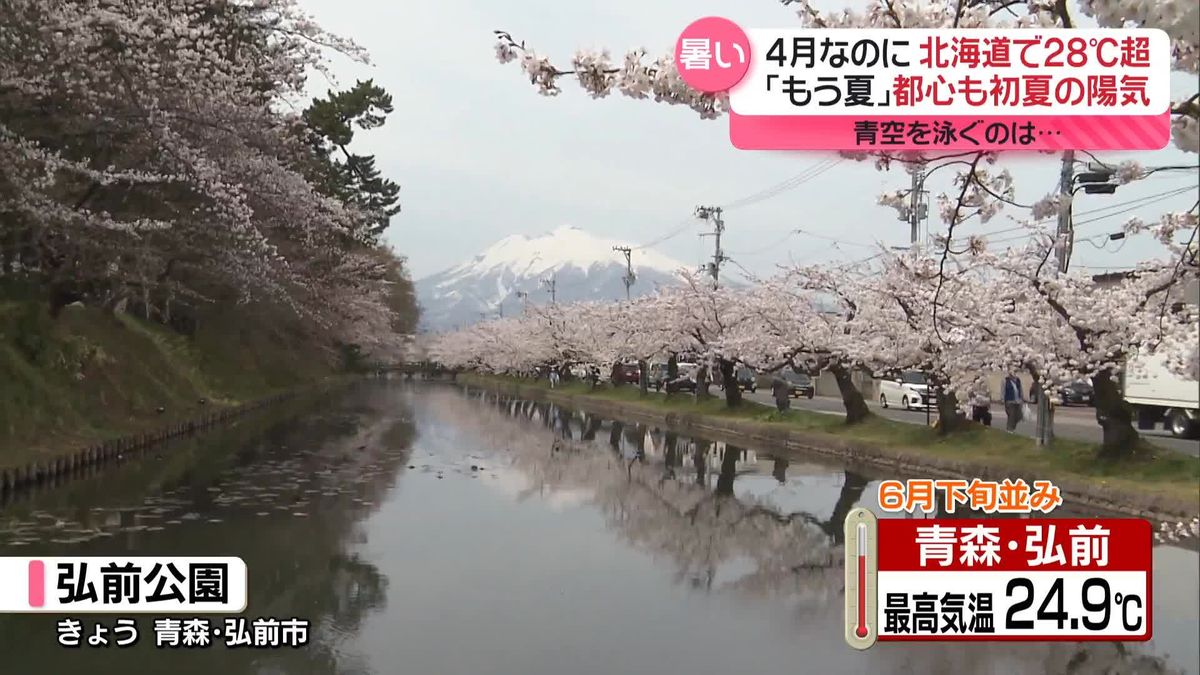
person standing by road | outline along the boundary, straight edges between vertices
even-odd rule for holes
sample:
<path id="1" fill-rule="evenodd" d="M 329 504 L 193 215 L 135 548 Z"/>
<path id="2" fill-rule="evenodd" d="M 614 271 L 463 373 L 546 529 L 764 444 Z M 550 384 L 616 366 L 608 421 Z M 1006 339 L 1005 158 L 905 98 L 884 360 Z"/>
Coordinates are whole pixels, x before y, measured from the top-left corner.
<path id="1" fill-rule="evenodd" d="M 772 391 L 778 412 L 782 412 L 788 410 L 790 406 L 791 385 L 787 381 L 780 377 L 776 376 L 772 382 Z"/>
<path id="2" fill-rule="evenodd" d="M 1022 408 L 1025 401 L 1022 389 L 1022 383 L 1015 373 L 1010 372 L 1003 382 L 1003 399 L 1005 411 L 1007 417 L 1006 430 L 1012 434 L 1023 417 Z"/>
<path id="3" fill-rule="evenodd" d="M 972 421 L 991 427 L 992 415 L 990 411 L 991 398 L 985 387 L 972 393 L 970 398 L 971 414 Z"/>

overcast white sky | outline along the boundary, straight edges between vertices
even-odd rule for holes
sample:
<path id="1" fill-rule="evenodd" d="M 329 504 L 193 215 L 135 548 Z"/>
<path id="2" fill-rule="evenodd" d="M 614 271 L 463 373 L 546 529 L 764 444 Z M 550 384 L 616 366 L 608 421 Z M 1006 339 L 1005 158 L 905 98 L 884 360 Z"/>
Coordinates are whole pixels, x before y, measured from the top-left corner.
<path id="1" fill-rule="evenodd" d="M 401 184 L 402 212 L 394 217 L 387 238 L 408 260 L 417 279 L 466 259 L 496 240 L 513 233 L 540 234 L 565 223 L 634 243 L 649 242 L 681 226 L 699 204 L 726 204 L 796 175 L 828 157 L 814 154 L 739 151 L 728 142 L 726 119 L 702 120 L 687 109 L 614 96 L 594 102 L 565 79 L 559 98 L 540 97 L 516 65 L 496 62 L 492 29 L 504 29 L 565 66 L 578 47 L 609 47 L 615 57 L 632 47 L 645 47 L 653 54 L 668 53 L 682 27 L 702 16 L 720 14 L 746 27 L 793 26 L 795 13 L 772 0 L 620 0 L 586 3 L 552 0 L 438 0 L 431 2 L 372 0 L 300 0 L 327 30 L 352 38 L 369 50 L 375 65 L 366 67 L 339 58 L 332 65 L 340 86 L 371 77 L 392 94 L 397 108 L 384 128 L 360 135 L 355 149 L 375 154 L 384 173 Z M 725 250 L 742 265 L 761 275 L 788 261 L 852 260 L 873 254 L 873 242 L 906 245 L 909 230 L 892 209 L 875 205 L 879 192 L 907 187 L 910 181 L 901 168 L 882 174 L 869 165 L 846 161 L 774 199 L 727 212 Z M 1163 173 L 1109 195 L 1080 195 L 1075 203 L 1079 238 L 1114 231 L 1130 216 L 1153 217 L 1169 209 L 1188 209 L 1199 197 L 1195 171 Z M 1056 187 L 1059 160 L 1046 154 L 1005 159 L 1017 181 L 1018 201 L 1033 202 Z M 1103 250 L 1077 243 L 1072 265 L 1120 268 L 1157 252 L 1154 241 L 1134 239 L 1114 253 L 1115 242 Z M 701 223 L 656 248 L 692 264 L 711 254 L 711 239 L 698 239 Z M 1196 164 L 1196 156 L 1169 150 L 1137 156 L 1146 165 Z M 1117 214 L 1118 204 L 1191 185 L 1184 194 Z M 972 223 L 963 234 L 1012 228 L 1015 211 L 984 224 Z M 1110 216 L 1088 223 L 1087 210 L 1115 207 L 1092 216 Z M 330 84 L 316 78 L 311 87 L 320 95 Z M 949 186 L 932 180 L 928 187 L 935 195 Z M 819 236 L 788 235 L 798 227 Z M 825 0 L 828 8 L 846 6 L 838 0 Z M 1127 157 L 1110 153 L 1102 159 L 1119 161 Z M 1190 81 L 1180 77 L 1177 97 Z"/>

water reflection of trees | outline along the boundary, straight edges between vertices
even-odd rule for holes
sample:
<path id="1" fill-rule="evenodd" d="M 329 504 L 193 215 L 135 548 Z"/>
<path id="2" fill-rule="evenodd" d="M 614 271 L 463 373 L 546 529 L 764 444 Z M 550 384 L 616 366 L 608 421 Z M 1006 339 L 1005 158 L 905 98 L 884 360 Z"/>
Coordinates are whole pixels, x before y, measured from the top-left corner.
<path id="1" fill-rule="evenodd" d="M 80 555 L 132 554 L 137 555 L 237 555 L 245 560 L 251 573 L 246 617 L 302 617 L 313 621 L 312 643 L 303 649 L 257 650 L 217 648 L 184 652 L 154 649 L 151 622 L 141 621 L 142 641 L 133 649 L 63 650 L 54 646 L 54 616 L 0 615 L 0 656 L 7 672 L 86 673 L 113 672 L 229 673 L 351 673 L 371 671 L 342 644 L 359 630 L 366 618 L 386 606 L 387 576 L 353 551 L 364 538 L 360 524 L 382 503 L 407 462 L 414 433 L 408 395 L 397 388 L 371 388 L 351 394 L 315 413 L 240 438 L 230 432 L 209 438 L 222 444 L 204 448 L 211 456 L 165 483 L 145 487 L 149 491 L 105 496 L 92 485 L 81 486 L 90 499 L 87 509 L 61 512 L 84 514 L 84 518 L 103 518 L 104 508 L 127 509 L 147 498 L 159 509 L 166 505 L 201 516 L 155 532 L 122 532 L 56 552 L 39 546 L 38 553 Z M 67 493 L 29 507 L 53 511 L 78 502 Z"/>
<path id="2" fill-rule="evenodd" d="M 471 405 L 457 396 L 442 412 L 458 426 L 475 428 L 481 437 L 509 451 L 514 467 L 528 478 L 531 492 L 588 490 L 612 529 L 632 545 L 672 561 L 675 581 L 710 592 L 724 590 L 750 595 L 800 598 L 799 611 L 824 621 L 839 614 L 844 582 L 841 563 L 844 518 L 869 485 L 866 477 L 847 470 L 828 519 L 802 511 L 784 513 L 751 497 L 733 495 L 736 481 L 756 459 L 746 449 L 682 437 L 674 432 L 614 421 L 548 404 L 486 394 L 474 396 L 485 405 Z M 1019 651 L 1000 645 L 973 645 L 971 650 L 948 650 L 941 644 L 890 646 L 869 650 L 870 671 L 945 674 L 1008 672 L 1145 675 L 1177 672 L 1160 657 L 1143 654 L 1120 643 L 1053 643 L 1025 646 Z M 788 461 L 783 458 L 771 458 L 770 474 L 779 483 L 787 480 Z"/>
<path id="3" fill-rule="evenodd" d="M 843 584 L 840 561 L 842 511 L 825 520 L 805 511 L 782 513 L 765 502 L 749 496 L 734 497 L 734 484 L 739 474 L 756 463 L 752 452 L 740 447 L 682 437 L 675 433 L 638 424 L 607 421 L 550 404 L 490 396 L 471 414 L 454 413 L 455 424 L 470 424 L 509 450 L 513 464 L 536 490 L 587 490 L 616 533 L 634 546 L 672 561 L 674 578 L 679 582 L 708 590 L 730 589 L 746 593 L 794 593 L 823 604 L 838 598 Z M 866 482 L 855 478 L 846 481 L 839 503 L 855 504 Z"/>

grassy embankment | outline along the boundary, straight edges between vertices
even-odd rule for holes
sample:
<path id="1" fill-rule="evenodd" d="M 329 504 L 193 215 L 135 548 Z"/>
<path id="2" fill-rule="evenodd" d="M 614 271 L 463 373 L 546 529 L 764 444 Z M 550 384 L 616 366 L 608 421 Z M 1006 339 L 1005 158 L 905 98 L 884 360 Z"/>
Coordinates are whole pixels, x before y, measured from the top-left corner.
<path id="1" fill-rule="evenodd" d="M 794 409 L 780 413 L 773 408 L 746 400 L 740 408 L 730 409 L 718 395 L 699 401 L 687 393 L 666 396 L 653 393 L 643 397 L 635 386 L 616 387 L 602 386 L 592 391 L 586 383 L 572 382 L 561 385 L 556 391 L 605 400 L 635 403 L 648 410 L 666 413 L 685 413 L 755 422 L 859 443 L 903 455 L 917 462 L 923 457 L 933 460 L 965 460 L 1049 480 L 1073 479 L 1118 491 L 1162 496 L 1178 502 L 1193 503 L 1200 501 L 1200 459 L 1149 446 L 1144 456 L 1129 461 L 1109 462 L 1096 459 L 1096 445 L 1057 437 L 1051 450 L 1040 449 L 1033 439 L 978 425 L 944 437 L 927 426 L 898 422 L 875 416 L 859 425 L 846 426 L 840 416 Z M 500 377 L 490 378 L 471 375 L 472 378 L 549 388 L 544 380 L 521 380 Z"/>
<path id="2" fill-rule="evenodd" d="M 254 307 L 207 311 L 199 319 L 194 335 L 184 336 L 165 327 L 130 316 L 82 306 L 68 306 L 56 317 L 51 317 L 44 302 L 17 289 L 0 287 L 0 468 L 13 467 L 74 450 L 100 440 L 153 429 L 173 422 L 195 418 L 217 407 L 236 405 L 333 375 L 335 359 L 303 337 L 296 320 L 270 308 Z"/>

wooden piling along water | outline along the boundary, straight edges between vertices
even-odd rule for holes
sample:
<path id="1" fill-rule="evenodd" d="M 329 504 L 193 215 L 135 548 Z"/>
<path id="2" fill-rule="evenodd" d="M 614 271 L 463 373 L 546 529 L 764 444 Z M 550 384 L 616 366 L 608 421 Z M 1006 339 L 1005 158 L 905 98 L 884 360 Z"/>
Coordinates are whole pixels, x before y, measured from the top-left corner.
<path id="1" fill-rule="evenodd" d="M 116 459 L 121 459 L 134 452 L 141 454 L 172 439 L 196 434 L 213 428 L 250 413 L 293 398 L 309 388 L 274 395 L 214 412 L 207 412 L 185 421 L 166 425 L 157 429 L 98 442 L 74 452 L 53 458 L 39 459 L 22 466 L 0 469 L 0 497 L 6 498 L 19 491 L 33 488 L 40 485 L 48 487 L 58 484 L 69 477 L 91 471 Z M 328 385 L 318 385 L 317 390 L 328 389 Z"/>

